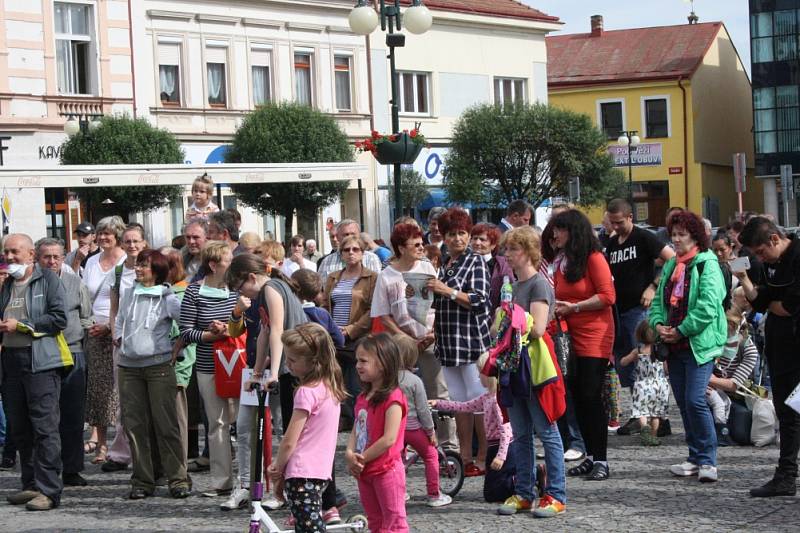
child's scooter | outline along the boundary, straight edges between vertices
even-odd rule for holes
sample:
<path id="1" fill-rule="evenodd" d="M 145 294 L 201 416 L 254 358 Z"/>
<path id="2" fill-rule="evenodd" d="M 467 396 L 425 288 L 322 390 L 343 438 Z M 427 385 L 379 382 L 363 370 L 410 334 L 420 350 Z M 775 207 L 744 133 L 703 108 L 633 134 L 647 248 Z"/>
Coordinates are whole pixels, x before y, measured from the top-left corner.
<path id="1" fill-rule="evenodd" d="M 277 391 L 278 382 L 273 382 L 267 389 L 263 388 L 258 384 L 253 384 L 258 394 L 257 429 L 257 437 L 255 449 L 255 466 L 253 473 L 250 498 L 251 502 L 251 513 L 249 533 L 293 533 L 295 530 L 281 530 L 262 507 L 261 500 L 264 494 L 263 469 L 263 458 L 265 415 L 268 394 L 272 391 Z M 345 522 L 340 524 L 326 526 L 327 531 L 346 530 L 354 532 L 367 532 L 367 519 L 362 515 L 355 515 Z M 271 434 L 266 437 L 271 439 Z"/>

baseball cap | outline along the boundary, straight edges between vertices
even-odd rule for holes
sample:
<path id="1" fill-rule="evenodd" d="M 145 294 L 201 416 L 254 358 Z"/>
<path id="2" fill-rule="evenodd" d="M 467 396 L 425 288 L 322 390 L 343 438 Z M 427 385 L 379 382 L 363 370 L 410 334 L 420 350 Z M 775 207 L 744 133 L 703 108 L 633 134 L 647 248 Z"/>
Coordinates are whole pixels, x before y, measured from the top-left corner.
<path id="1" fill-rule="evenodd" d="M 91 234 L 95 233 L 95 228 L 90 222 L 84 221 L 79 224 L 75 230 L 76 232 L 86 234 Z"/>

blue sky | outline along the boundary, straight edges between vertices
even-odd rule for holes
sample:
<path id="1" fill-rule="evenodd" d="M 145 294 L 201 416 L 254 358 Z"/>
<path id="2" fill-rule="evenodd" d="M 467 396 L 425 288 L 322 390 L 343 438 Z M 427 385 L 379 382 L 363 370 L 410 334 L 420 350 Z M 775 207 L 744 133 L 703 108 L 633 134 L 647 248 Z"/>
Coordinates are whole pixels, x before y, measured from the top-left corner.
<path id="1" fill-rule="evenodd" d="M 551 15 L 558 16 L 564 24 L 562 31 L 555 34 L 572 33 L 584 33 L 590 31 L 590 16 L 596 14 L 603 15 L 605 29 L 620 29 L 641 27 L 686 24 L 691 7 L 689 1 L 679 0 L 630 0 L 626 1 L 598 0 L 522 0 L 522 2 Z M 728 30 L 747 71 L 750 72 L 748 4 L 747 0 L 696 0 L 694 4 L 695 11 L 701 22 L 722 21 Z"/>

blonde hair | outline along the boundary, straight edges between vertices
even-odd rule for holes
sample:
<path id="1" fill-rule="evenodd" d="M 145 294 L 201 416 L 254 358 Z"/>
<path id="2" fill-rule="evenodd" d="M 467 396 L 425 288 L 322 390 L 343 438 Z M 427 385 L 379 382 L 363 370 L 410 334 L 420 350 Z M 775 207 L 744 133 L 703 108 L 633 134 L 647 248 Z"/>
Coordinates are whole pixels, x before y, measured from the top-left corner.
<path id="1" fill-rule="evenodd" d="M 341 369 L 336 359 L 336 351 L 332 339 L 326 330 L 318 324 L 312 322 L 299 325 L 294 329 L 286 331 L 282 334 L 281 338 L 285 351 L 295 357 L 304 359 L 310 369 L 308 373 L 300 378 L 300 386 L 322 382 L 333 396 L 341 403 L 348 397 L 345 388 Z"/>
<path id="2" fill-rule="evenodd" d="M 393 335 L 393 339 L 397 345 L 400 355 L 401 362 L 404 369 L 412 371 L 416 366 L 419 355 L 419 348 L 416 340 L 403 333 L 398 333 Z"/>
<path id="3" fill-rule="evenodd" d="M 482 371 L 488 361 L 489 355 L 488 351 L 481 354 L 475 363 L 478 369 L 478 372 L 482 374 Z M 483 374 L 487 381 L 487 388 L 489 392 L 494 393 L 497 391 L 498 383 L 497 378 L 489 376 Z"/>
<path id="4" fill-rule="evenodd" d="M 272 259 L 277 262 L 283 261 L 285 257 L 285 249 L 279 242 L 272 240 L 262 241 L 260 248 L 260 252 L 264 260 L 265 259 Z"/>
<path id="5" fill-rule="evenodd" d="M 212 195 L 213 193 L 214 183 L 211 177 L 205 174 L 198 177 L 193 181 L 192 186 L 192 193 L 196 188 L 203 189 L 207 194 Z"/>
<path id="6" fill-rule="evenodd" d="M 230 252 L 230 248 L 226 242 L 220 241 L 208 241 L 201 251 L 201 268 L 208 274 L 212 273 L 209 264 L 213 262 L 219 263 L 222 259 L 226 251 Z"/>
<path id="7" fill-rule="evenodd" d="M 254 232 L 245 232 L 240 235 L 238 243 L 245 248 L 254 249 L 258 248 L 261 244 L 262 240 L 258 234 Z"/>
<path id="8" fill-rule="evenodd" d="M 360 237 L 355 235 L 350 236 L 346 237 L 339 243 L 339 248 L 340 250 L 344 248 L 346 244 L 355 243 L 361 248 L 362 252 L 366 251 L 366 244 Z"/>
<path id="9" fill-rule="evenodd" d="M 740 308 L 733 304 L 725 313 L 729 333 L 734 331 L 738 332 L 742 330 L 744 316 L 743 312 Z"/>
<path id="10" fill-rule="evenodd" d="M 501 246 L 506 247 L 512 245 L 520 247 L 528 256 L 534 269 L 538 269 L 541 262 L 541 238 L 534 228 L 526 225 L 521 227 L 512 229 L 504 233 L 501 242 Z"/>

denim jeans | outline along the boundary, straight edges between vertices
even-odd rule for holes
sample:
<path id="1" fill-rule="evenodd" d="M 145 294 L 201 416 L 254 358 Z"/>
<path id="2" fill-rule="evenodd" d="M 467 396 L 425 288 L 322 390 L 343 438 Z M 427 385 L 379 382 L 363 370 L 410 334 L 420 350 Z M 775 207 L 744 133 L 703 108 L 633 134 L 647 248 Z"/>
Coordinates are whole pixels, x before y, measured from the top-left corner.
<path id="1" fill-rule="evenodd" d="M 709 380 L 713 370 L 713 362 L 698 365 L 691 349 L 670 355 L 668 363 L 669 367 L 669 378 L 676 401 L 679 407 L 685 431 L 685 437 L 689 450 L 688 461 L 699 466 L 704 465 L 716 466 L 717 440 L 713 417 L 707 403 L 705 395 Z"/>
<path id="2" fill-rule="evenodd" d="M 566 503 L 566 492 L 564 452 L 560 434 L 556 423 L 549 423 L 540 405 L 536 394 L 532 394 L 530 399 L 515 398 L 513 406 L 507 408 L 514 437 L 514 452 L 517 476 L 515 493 L 531 502 L 535 498 L 534 490 L 536 471 L 534 434 L 538 435 L 544 447 L 547 472 L 547 481 L 545 492 L 562 503 Z"/>
<path id="3" fill-rule="evenodd" d="M 633 373 L 636 365 L 620 366 L 619 360 L 626 355 L 638 345 L 635 339 L 635 331 L 638 324 L 646 318 L 648 313 L 646 309 L 641 306 L 637 306 L 619 314 L 619 321 L 618 334 L 615 339 L 613 352 L 615 357 L 615 367 L 622 387 L 629 388 L 633 386 L 634 380 Z"/>
<path id="4" fill-rule="evenodd" d="M 564 447 L 565 452 L 571 448 L 585 454 L 586 448 L 578 423 L 575 411 L 574 401 L 569 388 L 566 388 L 566 397 L 565 395 L 566 409 L 564 414 L 557 422 Z"/>

